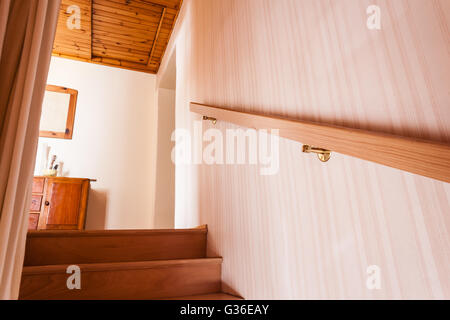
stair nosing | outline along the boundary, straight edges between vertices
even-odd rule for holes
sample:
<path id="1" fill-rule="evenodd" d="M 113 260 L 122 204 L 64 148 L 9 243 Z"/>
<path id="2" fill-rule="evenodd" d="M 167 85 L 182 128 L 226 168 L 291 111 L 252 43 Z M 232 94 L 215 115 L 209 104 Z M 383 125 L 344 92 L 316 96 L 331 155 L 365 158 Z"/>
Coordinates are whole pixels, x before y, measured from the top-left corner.
<path id="1" fill-rule="evenodd" d="M 82 272 L 99 272 L 108 271 L 127 270 L 148 269 L 169 267 L 178 266 L 183 266 L 207 264 L 221 264 L 223 259 L 220 257 L 206 257 L 208 258 L 185 259 L 157 260 L 142 261 L 122 262 L 95 263 L 81 264 L 46 265 L 40 266 L 23 266 L 22 275 L 47 274 L 66 273 L 66 270 L 69 265 L 75 265 L 79 266 Z"/>
<path id="2" fill-rule="evenodd" d="M 228 296 L 236 299 L 226 299 L 229 300 L 245 300 L 244 298 L 239 296 L 227 293 L 222 291 L 217 291 L 219 292 L 212 292 L 203 294 L 199 294 L 184 296 L 180 296 L 161 298 L 156 299 L 159 300 L 186 300 L 184 301 L 191 300 L 198 300 L 196 299 L 189 299 L 191 298 L 195 298 L 199 296 L 204 296 L 206 297 L 212 295 L 220 295 L 220 294 Z"/>
<path id="3" fill-rule="evenodd" d="M 151 230 L 141 229 L 115 230 L 85 230 L 81 231 L 77 230 L 50 230 L 28 231 L 27 238 L 42 238 L 49 237 L 47 238 L 58 237 L 100 237 L 123 236 L 147 236 L 159 234 L 177 234 L 196 233 L 200 234 L 207 233 L 207 228 L 194 228 L 190 229 L 155 229 Z"/>

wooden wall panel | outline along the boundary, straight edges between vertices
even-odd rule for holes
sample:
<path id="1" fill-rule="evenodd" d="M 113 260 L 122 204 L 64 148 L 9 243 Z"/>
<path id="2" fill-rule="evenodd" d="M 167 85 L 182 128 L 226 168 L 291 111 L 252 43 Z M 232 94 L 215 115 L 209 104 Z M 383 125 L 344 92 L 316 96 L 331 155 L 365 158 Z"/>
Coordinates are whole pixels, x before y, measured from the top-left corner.
<path id="1" fill-rule="evenodd" d="M 171 53 L 176 49 L 177 81 L 176 126 L 193 131 L 193 121 L 201 118 L 189 111 L 189 101 L 224 107 L 235 107 L 241 110 L 328 123 L 450 143 L 450 97 L 447 92 L 450 81 L 449 40 L 450 2 L 445 0 L 354 0 L 340 1 L 318 0 L 185 0 L 159 74 L 163 74 Z M 302 154 L 300 142 L 280 139 L 280 172 L 273 176 L 261 176 L 257 165 L 185 165 L 176 167 L 176 227 L 208 224 L 208 252 L 224 258 L 222 281 L 226 286 L 247 299 L 307 299 L 314 298 L 407 299 L 450 298 L 450 278 L 447 273 L 450 262 L 450 184 L 338 154 L 325 164 L 319 162 L 315 156 Z M 368 30 L 366 8 L 375 3 L 381 7 L 382 30 Z M 366 287 L 367 269 L 371 265 L 379 265 L 381 272 L 381 290 L 370 290 Z M 219 121 L 214 127 L 222 132 L 237 126 Z M 208 122 L 204 122 L 204 130 L 214 126 Z"/>

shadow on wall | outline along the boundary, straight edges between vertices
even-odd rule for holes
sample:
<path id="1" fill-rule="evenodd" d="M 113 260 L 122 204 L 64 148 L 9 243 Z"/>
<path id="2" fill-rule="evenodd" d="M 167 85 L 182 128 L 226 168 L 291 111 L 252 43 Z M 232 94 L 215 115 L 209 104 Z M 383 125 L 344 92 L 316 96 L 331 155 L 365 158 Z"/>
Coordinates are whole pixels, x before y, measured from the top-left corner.
<path id="1" fill-rule="evenodd" d="M 174 228 L 175 194 L 175 167 L 171 158 L 171 154 L 174 143 L 171 139 L 172 132 L 175 128 L 175 90 L 160 88 L 158 91 L 158 119 L 157 142 L 157 151 L 155 187 L 154 228 Z"/>
<path id="2" fill-rule="evenodd" d="M 90 189 L 89 195 L 87 216 L 86 217 L 86 223 L 85 230 L 102 230 L 106 229 L 106 215 L 108 203 L 108 191 L 99 189 Z"/>
<path id="3" fill-rule="evenodd" d="M 229 294 L 234 296 L 243 298 L 244 297 L 240 294 L 229 285 L 226 282 L 222 281 L 222 292 Z"/>
<path id="4" fill-rule="evenodd" d="M 176 52 L 174 51 L 171 56 L 164 74 L 161 76 L 157 91 L 157 118 L 156 151 L 155 184 L 155 193 L 153 227 L 157 229 L 166 228 L 174 228 L 175 222 L 175 167 L 171 158 L 172 149 L 175 143 L 170 139 L 175 128 L 176 81 Z"/>

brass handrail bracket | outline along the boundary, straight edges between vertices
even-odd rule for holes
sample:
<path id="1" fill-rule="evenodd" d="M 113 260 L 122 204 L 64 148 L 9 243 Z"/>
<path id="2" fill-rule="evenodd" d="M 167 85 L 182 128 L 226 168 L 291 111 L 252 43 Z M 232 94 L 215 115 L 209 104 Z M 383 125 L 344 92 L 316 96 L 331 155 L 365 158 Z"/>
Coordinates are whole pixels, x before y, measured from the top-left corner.
<path id="1" fill-rule="evenodd" d="M 203 120 L 209 120 L 215 125 L 217 123 L 217 119 L 212 117 L 204 116 L 203 115 Z"/>
<path id="2" fill-rule="evenodd" d="M 302 150 L 303 152 L 308 153 L 316 153 L 318 158 L 321 162 L 326 162 L 330 159 L 331 155 L 331 151 L 326 149 L 314 147 L 309 145 L 303 145 Z"/>

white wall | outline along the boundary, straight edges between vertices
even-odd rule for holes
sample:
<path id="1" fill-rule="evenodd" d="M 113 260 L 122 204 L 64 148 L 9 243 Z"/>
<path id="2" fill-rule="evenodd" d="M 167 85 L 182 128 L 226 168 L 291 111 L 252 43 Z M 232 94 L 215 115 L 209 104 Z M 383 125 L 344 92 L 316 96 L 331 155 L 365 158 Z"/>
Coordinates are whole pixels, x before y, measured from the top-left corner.
<path id="1" fill-rule="evenodd" d="M 157 89 L 156 96 L 157 105 L 155 118 L 157 119 L 157 125 L 154 143 L 155 152 L 157 156 L 154 168 L 154 174 L 155 178 L 154 183 L 155 196 L 154 207 L 154 228 L 173 228 L 175 223 L 175 167 L 171 159 L 171 155 L 174 144 L 170 139 L 175 128 L 175 113 L 176 91 L 176 55 L 175 50 L 171 55 L 168 63 L 163 74 L 157 79 L 156 84 Z"/>
<path id="2" fill-rule="evenodd" d="M 86 229 L 152 228 L 154 219 L 154 193 L 152 181 L 154 182 L 155 148 L 153 143 L 156 125 L 155 110 L 155 76 L 148 74 L 53 57 L 51 62 L 48 80 L 49 84 L 64 86 L 78 90 L 78 99 L 72 140 L 40 138 L 40 149 L 43 143 L 47 143 L 51 148 L 50 154 L 56 154 L 64 163 L 62 170 L 65 176 L 98 179 L 91 184 L 86 225 Z M 40 150 L 38 150 L 37 168 L 39 164 Z"/>
<path id="3" fill-rule="evenodd" d="M 171 159 L 171 152 L 174 144 L 171 140 L 172 133 L 175 128 L 175 90 L 159 88 L 157 92 L 158 109 L 157 144 L 157 150 L 155 190 L 154 228 L 173 228 L 175 216 L 175 167 Z"/>

